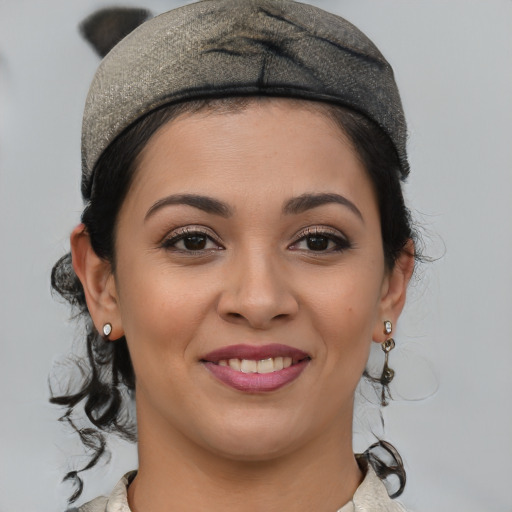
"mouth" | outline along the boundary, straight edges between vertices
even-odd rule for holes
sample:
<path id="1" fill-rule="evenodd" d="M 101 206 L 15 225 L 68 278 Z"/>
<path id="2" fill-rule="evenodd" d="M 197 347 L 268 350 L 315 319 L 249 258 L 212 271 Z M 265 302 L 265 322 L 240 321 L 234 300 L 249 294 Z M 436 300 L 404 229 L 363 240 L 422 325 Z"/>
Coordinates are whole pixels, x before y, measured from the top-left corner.
<path id="1" fill-rule="evenodd" d="M 242 359 L 233 358 L 228 360 L 220 360 L 217 364 L 220 366 L 228 366 L 232 369 L 244 373 L 253 373 L 264 374 L 271 373 L 282 370 L 289 367 L 294 363 L 291 357 L 276 357 L 274 358 L 268 358 L 260 360 Z"/>
<path id="2" fill-rule="evenodd" d="M 273 391 L 291 382 L 297 378 L 311 361 L 309 354 L 296 348 L 278 344 L 272 344 L 264 346 L 236 345 L 221 348 L 206 355 L 200 360 L 213 376 L 225 384 L 240 391 L 256 393 L 261 392 Z"/>

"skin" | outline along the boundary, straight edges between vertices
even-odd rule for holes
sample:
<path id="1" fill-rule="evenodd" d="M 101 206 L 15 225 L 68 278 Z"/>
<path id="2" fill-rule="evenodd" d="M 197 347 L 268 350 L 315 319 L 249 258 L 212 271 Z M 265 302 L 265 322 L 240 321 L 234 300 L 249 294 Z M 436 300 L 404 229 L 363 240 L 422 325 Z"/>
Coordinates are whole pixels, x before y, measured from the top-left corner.
<path id="1" fill-rule="evenodd" d="M 280 511 L 284 510 L 333 512 L 350 500 L 362 477 L 352 452 L 353 394 L 366 364 L 371 342 L 384 342 L 383 320 L 396 322 L 404 304 L 407 285 L 413 269 L 413 258 L 405 251 L 391 270 L 385 266 L 376 196 L 372 184 L 348 139 L 324 114 L 289 100 L 255 102 L 239 112 L 203 112 L 182 115 L 161 128 L 143 149 L 134 181 L 119 214 L 116 237 L 116 270 L 95 255 L 83 226 L 77 226 L 71 237 L 74 269 L 83 283 L 91 316 L 99 331 L 107 321 L 114 326 L 110 339 L 126 336 L 136 375 L 136 400 L 139 435 L 139 473 L 129 488 L 129 504 L 134 512 L 167 512 L 169 502 L 179 511 Z M 274 392 L 250 393 L 234 390 L 214 378 L 199 360 L 213 349 L 240 343 L 252 344 L 281 343 L 306 351 L 312 359 L 299 378 Z M 167 204 L 148 213 L 157 202 L 175 194 L 199 194 L 224 202 L 233 214 L 225 217 L 185 204 Z M 323 193 L 340 194 L 356 208 L 330 201 L 298 213 L 283 213 L 283 204 L 299 195 Z M 184 228 L 205 233 L 209 237 L 201 251 L 189 251 L 191 240 L 171 241 Z M 320 251 L 307 236 L 320 231 Z"/>

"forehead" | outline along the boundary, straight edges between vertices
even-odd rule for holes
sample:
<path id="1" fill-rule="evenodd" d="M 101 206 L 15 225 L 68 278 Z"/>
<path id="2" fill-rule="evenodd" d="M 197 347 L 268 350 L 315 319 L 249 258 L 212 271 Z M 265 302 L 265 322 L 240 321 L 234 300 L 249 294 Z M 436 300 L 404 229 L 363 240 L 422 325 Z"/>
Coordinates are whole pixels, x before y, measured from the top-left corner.
<path id="1" fill-rule="evenodd" d="M 347 192 L 371 187 L 357 154 L 347 136 L 322 104 L 285 99 L 248 100 L 242 103 L 220 102 L 192 112 L 185 112 L 163 125 L 151 138 L 139 156 L 136 174 L 129 195 L 162 195 L 164 191 L 185 193 L 192 192 L 210 193 L 214 191 L 233 201 L 238 197 L 260 195 L 267 201 L 280 194 L 297 195 L 306 191 L 330 191 L 338 187 Z"/>

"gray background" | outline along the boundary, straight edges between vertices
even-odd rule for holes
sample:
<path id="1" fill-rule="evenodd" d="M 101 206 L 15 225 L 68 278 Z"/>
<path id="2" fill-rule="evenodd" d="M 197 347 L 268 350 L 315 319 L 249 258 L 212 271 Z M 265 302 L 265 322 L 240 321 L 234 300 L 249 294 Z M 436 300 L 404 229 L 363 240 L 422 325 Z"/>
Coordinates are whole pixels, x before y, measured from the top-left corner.
<path id="1" fill-rule="evenodd" d="M 442 259 L 421 268 L 396 338 L 399 346 L 390 359 L 398 374 L 395 395 L 399 398 L 385 411 L 386 438 L 394 442 L 404 457 L 410 480 L 402 501 L 416 512 L 438 511 L 493 512 L 512 511 L 511 485 L 512 429 L 512 320 L 512 229 L 512 143 L 512 0 L 319 0 L 311 2 L 343 15 L 366 32 L 394 65 L 409 122 L 412 175 L 405 191 L 419 222 L 427 228 L 427 252 Z M 53 364 L 66 353 L 76 335 L 66 308 L 51 299 L 48 278 L 53 262 L 68 249 L 67 237 L 79 218 L 79 149 L 81 109 L 98 59 L 76 30 L 79 22 L 98 7 L 115 4 L 145 6 L 158 13 L 185 2 L 150 0 L 103 3 L 99 0 L 0 0 L 0 405 L 0 512 L 52 512 L 64 510 L 68 487 L 59 483 L 65 471 L 82 460 L 79 442 L 56 421 L 59 412 L 48 404 L 47 376 Z M 136 465 L 134 448 L 114 441 L 111 463 L 100 467 L 86 479 L 85 499 L 109 490 L 124 472 Z M 356 446 L 365 444 L 366 436 L 356 435 Z"/>

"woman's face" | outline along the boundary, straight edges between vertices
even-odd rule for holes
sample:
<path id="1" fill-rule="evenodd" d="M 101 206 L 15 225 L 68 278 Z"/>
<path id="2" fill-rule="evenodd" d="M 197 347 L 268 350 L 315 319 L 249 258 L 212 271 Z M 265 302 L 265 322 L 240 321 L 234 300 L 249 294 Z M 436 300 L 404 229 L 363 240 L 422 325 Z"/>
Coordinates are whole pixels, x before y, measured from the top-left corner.
<path id="1" fill-rule="evenodd" d="M 140 429 L 149 424 L 153 430 L 231 458 L 252 460 L 278 456 L 315 440 L 351 435 L 353 394 L 364 368 L 372 339 L 383 342 L 382 321 L 398 316 L 392 273 L 385 268 L 377 201 L 372 185 L 355 152 L 339 128 L 323 114 L 288 100 L 252 103 L 239 112 L 205 112 L 185 114 L 161 128 L 142 151 L 135 179 L 119 214 L 116 237 L 116 270 L 107 287 L 115 302 L 114 333 L 126 336 L 136 375 L 136 396 Z"/>

